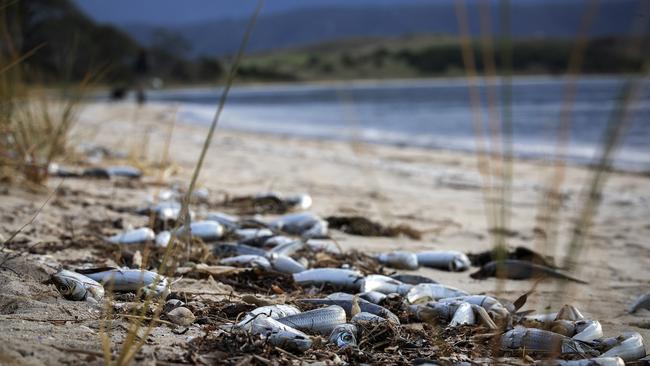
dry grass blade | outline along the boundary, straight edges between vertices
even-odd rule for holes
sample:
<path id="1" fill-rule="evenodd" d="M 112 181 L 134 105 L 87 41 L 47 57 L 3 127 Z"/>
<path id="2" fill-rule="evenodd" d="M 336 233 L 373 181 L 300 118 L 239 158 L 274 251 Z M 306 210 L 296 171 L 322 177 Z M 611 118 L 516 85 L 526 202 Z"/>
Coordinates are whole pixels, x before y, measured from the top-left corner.
<path id="1" fill-rule="evenodd" d="M 569 133 L 571 129 L 572 118 L 572 108 L 577 92 L 577 79 L 583 63 L 589 30 L 598 12 L 598 0 L 591 0 L 582 20 L 575 44 L 571 52 L 567 70 L 568 78 L 564 91 L 564 96 L 561 108 L 554 161 L 554 170 L 548 181 L 540 201 L 537 219 L 537 226 L 542 229 L 544 235 L 539 235 L 537 245 L 541 253 L 548 254 L 556 248 L 549 247 L 557 243 L 558 232 L 557 228 L 561 213 L 559 209 L 561 204 L 559 191 L 564 181 L 566 150 L 569 140 Z"/>
<path id="2" fill-rule="evenodd" d="M 456 0 L 456 14 L 459 25 L 460 37 L 460 42 L 463 62 L 467 79 L 470 102 L 472 106 L 472 112 L 473 126 L 476 144 L 477 168 L 483 180 L 482 188 L 482 192 L 485 208 L 487 213 L 486 217 L 488 230 L 494 226 L 494 222 L 492 192 L 492 181 L 490 173 L 490 163 L 486 156 L 485 139 L 483 131 L 483 120 L 481 110 L 481 98 L 478 86 L 478 77 L 476 69 L 474 54 L 472 50 L 469 32 L 469 26 L 466 6 L 464 0 Z"/>
<path id="3" fill-rule="evenodd" d="M 172 231 L 170 240 L 166 250 L 161 260 L 161 263 L 158 269 L 159 274 L 173 273 L 173 269 L 169 267 L 169 262 L 171 255 L 175 250 L 177 233 L 181 223 L 189 221 L 189 207 L 190 199 L 199 176 L 208 149 L 210 145 L 220 117 L 239 66 L 248 42 L 251 33 L 264 2 L 263 0 L 259 0 L 254 12 L 247 26 L 241 43 L 230 70 L 216 111 L 205 140 L 198 160 L 195 166 L 193 174 L 185 197 L 182 203 L 181 211 L 178 222 Z M 125 340 L 121 351 L 116 362 L 117 365 L 126 365 L 132 360 L 142 347 L 148 336 L 151 332 L 155 322 L 151 322 L 145 330 L 140 339 L 136 341 L 136 336 L 142 326 L 142 321 L 145 317 L 146 310 L 152 302 L 153 295 L 153 291 L 149 291 L 146 297 L 142 312 L 139 317 L 134 320 Z M 155 308 L 154 314 L 151 318 L 157 321 L 162 310 L 162 304 L 160 301 Z M 160 276 L 157 276 L 152 285 L 154 287 L 161 281 Z"/>

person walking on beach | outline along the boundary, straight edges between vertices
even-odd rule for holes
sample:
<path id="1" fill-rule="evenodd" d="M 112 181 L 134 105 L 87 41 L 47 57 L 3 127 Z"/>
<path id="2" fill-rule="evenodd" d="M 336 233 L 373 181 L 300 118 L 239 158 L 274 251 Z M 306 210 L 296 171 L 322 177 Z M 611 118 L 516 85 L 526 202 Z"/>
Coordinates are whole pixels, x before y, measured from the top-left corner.
<path id="1" fill-rule="evenodd" d="M 147 53 L 145 49 L 140 49 L 133 65 L 134 75 L 135 73 L 135 79 L 136 99 L 139 105 L 144 104 L 146 100 L 145 89 L 147 80 L 147 76 L 149 68 L 149 62 Z"/>

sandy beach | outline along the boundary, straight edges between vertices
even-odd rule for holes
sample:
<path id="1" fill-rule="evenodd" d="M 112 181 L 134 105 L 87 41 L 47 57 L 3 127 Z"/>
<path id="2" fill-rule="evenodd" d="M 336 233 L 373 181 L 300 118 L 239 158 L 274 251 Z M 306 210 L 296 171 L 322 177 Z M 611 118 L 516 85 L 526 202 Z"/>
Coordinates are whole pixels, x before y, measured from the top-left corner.
<path id="1" fill-rule="evenodd" d="M 145 178 L 136 182 L 70 178 L 64 181 L 55 197 L 9 247 L 14 250 L 30 250 L 28 254 L 4 264 L 12 270 L 0 270 L 0 364 L 102 364 L 99 330 L 99 309 L 86 303 L 63 300 L 52 285 L 42 284 L 57 265 L 72 268 L 86 264 L 106 265 L 108 260 L 97 247 L 96 239 L 120 232 L 108 224 L 119 221 L 136 227 L 147 224 L 147 218 L 128 211 L 145 203 L 148 196 L 176 181 L 186 187 L 208 129 L 178 121 L 173 127 L 169 156 L 174 165 L 173 174 L 160 177 L 153 164 L 160 161 L 175 111 L 173 105 L 150 105 L 140 109 L 129 103 L 106 104 L 96 103 L 85 106 L 75 130 L 75 143 L 91 143 L 128 153 L 142 149 Z M 198 183 L 209 190 L 211 200 L 270 191 L 311 194 L 314 203 L 311 211 L 319 215 L 361 215 L 385 224 L 407 224 L 424 232 L 422 239 L 351 236 L 335 230 L 330 234 L 345 248 L 370 253 L 394 250 L 452 249 L 467 252 L 487 251 L 491 245 L 482 190 L 484 182 L 476 167 L 476 157 L 468 154 L 403 147 L 308 139 L 285 136 L 248 133 L 217 129 Z M 609 176 L 595 221 L 587 236 L 575 276 L 588 281 L 588 285 L 570 284 L 563 302 L 571 304 L 600 321 L 606 336 L 614 336 L 625 330 L 637 331 L 650 341 L 650 311 L 643 310 L 632 316 L 625 311 L 631 301 L 650 290 L 650 176 L 636 173 L 614 172 Z M 553 167 L 545 162 L 514 160 L 508 243 L 512 246 L 524 246 L 541 251 L 537 217 L 544 187 Z M 559 215 L 559 241 L 548 253 L 561 265 L 576 218 L 583 204 L 580 193 L 592 173 L 587 167 L 568 166 L 561 192 L 565 199 Z M 182 335 L 164 327 L 157 327 L 135 360 L 144 364 L 185 362 L 190 351 L 184 342 L 205 332 L 197 323 Z M 0 193 L 0 236 L 5 238 L 28 221 L 47 197 L 47 193 L 35 193 L 11 185 Z M 494 294 L 512 301 L 532 287 L 532 281 L 504 281 L 500 287 L 495 279 L 479 281 L 469 278 L 470 271 L 458 273 L 421 269 L 417 272 L 469 292 Z M 544 313 L 558 291 L 560 282 L 548 279 L 539 285 L 524 308 Z M 126 319 L 115 319 L 112 327 L 113 341 L 119 343 L 126 333 Z M 54 189 L 62 179 L 50 178 L 47 188 Z M 194 285 L 218 286 L 203 280 Z M 206 211 L 197 206 L 198 216 Z"/>

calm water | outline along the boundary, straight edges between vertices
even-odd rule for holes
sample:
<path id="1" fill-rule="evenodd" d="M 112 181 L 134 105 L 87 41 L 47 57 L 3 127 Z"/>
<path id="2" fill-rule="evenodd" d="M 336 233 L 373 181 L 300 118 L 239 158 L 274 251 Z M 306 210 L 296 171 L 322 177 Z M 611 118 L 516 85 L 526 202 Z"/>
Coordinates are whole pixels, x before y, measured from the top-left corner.
<path id="1" fill-rule="evenodd" d="M 465 80 L 459 79 L 439 80 L 363 82 L 317 84 L 246 86 L 233 88 L 222 117 L 221 127 L 242 130 L 335 139 L 354 139 L 377 143 L 408 145 L 440 149 L 473 151 L 475 144 L 472 109 Z M 513 147 L 517 156 L 547 159 L 554 152 L 559 115 L 563 102 L 566 78 L 515 77 L 512 86 Z M 571 135 L 567 159 L 578 163 L 590 163 L 598 154 L 605 127 L 610 118 L 624 80 L 613 76 L 579 79 L 575 101 L 572 106 Z M 616 165 L 621 168 L 650 171 L 650 85 L 645 79 L 640 96 L 630 108 L 628 129 L 616 156 Z M 179 118 L 186 122 L 206 124 L 211 120 L 221 89 L 183 89 L 159 91 L 152 94 L 151 99 L 155 101 L 173 101 L 181 103 Z M 486 128 L 488 123 L 487 92 L 491 86 L 484 83 L 481 87 L 482 100 L 481 117 Z"/>

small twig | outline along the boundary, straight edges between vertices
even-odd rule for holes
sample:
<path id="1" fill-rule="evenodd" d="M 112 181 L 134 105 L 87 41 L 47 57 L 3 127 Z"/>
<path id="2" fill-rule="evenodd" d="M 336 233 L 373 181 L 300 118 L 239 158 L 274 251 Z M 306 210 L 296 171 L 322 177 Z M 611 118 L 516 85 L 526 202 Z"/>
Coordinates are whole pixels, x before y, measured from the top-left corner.
<path id="1" fill-rule="evenodd" d="M 6 320 L 22 320 L 26 321 L 43 322 L 80 322 L 92 320 L 95 320 L 91 318 L 77 319 L 42 319 L 27 317 L 4 317 L 1 319 Z"/>

